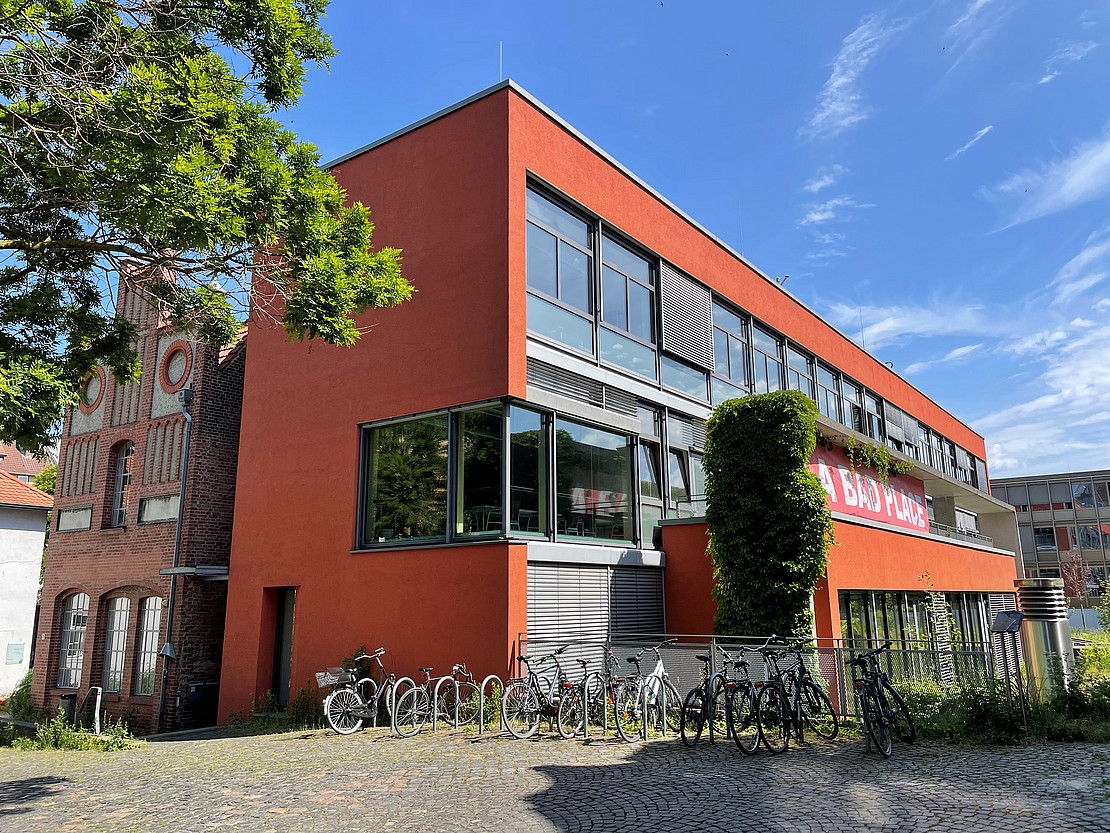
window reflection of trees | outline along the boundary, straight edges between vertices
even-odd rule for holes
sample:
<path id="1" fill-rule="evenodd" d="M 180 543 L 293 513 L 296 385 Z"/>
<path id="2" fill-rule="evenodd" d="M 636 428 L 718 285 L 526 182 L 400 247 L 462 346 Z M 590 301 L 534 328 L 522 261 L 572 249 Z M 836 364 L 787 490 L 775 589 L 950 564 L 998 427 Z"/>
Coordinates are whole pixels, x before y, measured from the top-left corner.
<path id="1" fill-rule="evenodd" d="M 447 417 L 443 416 L 372 428 L 368 508 L 371 515 L 368 525 L 372 541 L 442 537 L 446 534 L 447 500 Z"/>

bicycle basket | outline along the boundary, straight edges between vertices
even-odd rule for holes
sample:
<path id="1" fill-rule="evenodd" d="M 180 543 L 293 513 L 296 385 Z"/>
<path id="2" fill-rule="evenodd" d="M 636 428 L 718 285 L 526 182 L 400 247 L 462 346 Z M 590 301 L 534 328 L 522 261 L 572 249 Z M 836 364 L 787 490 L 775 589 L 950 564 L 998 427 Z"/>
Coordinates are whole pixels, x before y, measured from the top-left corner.
<path id="1" fill-rule="evenodd" d="M 315 675 L 318 687 L 323 688 L 333 686 L 338 682 L 341 675 L 345 673 L 343 668 L 333 667 L 321 672 L 316 672 Z"/>

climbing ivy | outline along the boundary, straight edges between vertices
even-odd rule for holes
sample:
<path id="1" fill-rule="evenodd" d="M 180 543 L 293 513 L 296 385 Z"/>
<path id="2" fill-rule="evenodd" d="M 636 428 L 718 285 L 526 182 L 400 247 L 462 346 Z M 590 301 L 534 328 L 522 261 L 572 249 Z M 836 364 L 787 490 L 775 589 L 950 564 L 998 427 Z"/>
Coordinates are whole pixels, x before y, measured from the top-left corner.
<path id="1" fill-rule="evenodd" d="M 726 401 L 714 411 L 707 423 L 707 439 L 704 459 L 710 556 L 714 566 L 717 633 L 753 636 L 810 632 L 811 626 L 810 599 L 816 582 L 824 575 L 834 530 L 823 487 L 807 465 L 816 443 L 816 405 L 798 391 L 782 391 Z"/>
<path id="2" fill-rule="evenodd" d="M 868 443 L 861 443 L 850 437 L 843 446 L 844 453 L 853 467 L 858 466 L 873 469 L 876 473 L 879 481 L 886 485 L 890 476 L 897 476 L 909 473 L 915 467 L 911 461 L 896 460 L 885 446 Z M 818 432 L 816 444 L 831 449 L 836 445 L 833 439 Z"/>

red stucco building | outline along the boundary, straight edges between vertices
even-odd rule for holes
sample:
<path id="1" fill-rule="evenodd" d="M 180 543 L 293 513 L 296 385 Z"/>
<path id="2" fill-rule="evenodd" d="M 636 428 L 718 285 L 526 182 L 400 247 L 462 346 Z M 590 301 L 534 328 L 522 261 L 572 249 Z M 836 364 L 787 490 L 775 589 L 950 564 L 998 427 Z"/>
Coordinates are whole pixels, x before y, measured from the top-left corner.
<path id="1" fill-rule="evenodd" d="M 822 408 L 821 431 L 837 441 L 882 442 L 915 467 L 889 490 L 860 478 L 833 453 L 814 463 L 833 500 L 839 543 L 815 600 L 817 629 L 825 637 L 880 635 L 919 626 L 925 589 L 947 591 L 969 634 L 984 632 L 991 606 L 1012 604 L 1016 527 L 1012 508 L 988 496 L 984 443 L 979 435 L 847 338 L 518 87 L 507 81 L 336 161 L 330 168 L 348 195 L 373 207 L 376 245 L 403 248 L 405 272 L 418 291 L 398 309 L 369 312 L 359 320 L 367 335 L 351 349 L 287 342 L 281 328 L 252 323 L 246 369 L 220 704 L 222 719 L 268 689 L 283 699 L 359 645 L 389 647 L 398 673 L 465 660 L 474 672 L 509 672 L 518 637 L 563 639 L 636 632 L 707 633 L 712 629 L 711 573 L 699 511 L 704 420 L 716 401 L 787 386 L 805 390 Z"/>

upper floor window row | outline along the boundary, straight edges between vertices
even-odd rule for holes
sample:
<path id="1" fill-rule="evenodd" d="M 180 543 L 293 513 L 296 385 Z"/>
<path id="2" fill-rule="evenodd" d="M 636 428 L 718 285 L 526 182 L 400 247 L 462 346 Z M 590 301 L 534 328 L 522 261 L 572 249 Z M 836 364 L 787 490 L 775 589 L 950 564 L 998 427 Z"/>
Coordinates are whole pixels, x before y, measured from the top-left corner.
<path id="1" fill-rule="evenodd" d="M 711 304 L 712 360 L 710 373 L 659 351 L 658 262 L 618 239 L 614 230 L 530 188 L 527 192 L 527 314 L 529 331 L 685 394 L 715 405 L 735 396 L 789 389 L 800 390 L 815 401 L 823 415 L 979 488 L 985 488 L 985 466 L 965 450 L 948 441 L 752 317 L 715 298 Z"/>

